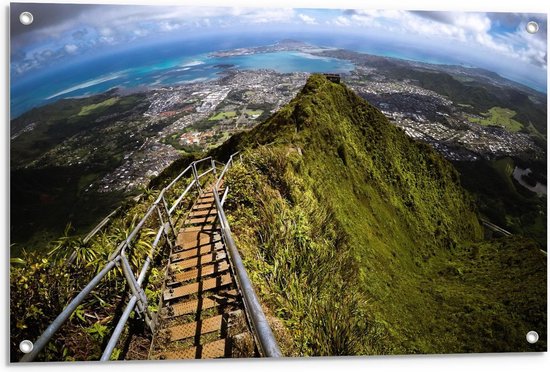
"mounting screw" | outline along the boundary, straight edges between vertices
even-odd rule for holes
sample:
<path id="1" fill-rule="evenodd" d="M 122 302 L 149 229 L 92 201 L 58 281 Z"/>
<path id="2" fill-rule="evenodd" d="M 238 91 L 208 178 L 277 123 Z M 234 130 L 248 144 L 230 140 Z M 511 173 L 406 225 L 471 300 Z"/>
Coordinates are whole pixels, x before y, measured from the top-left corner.
<path id="1" fill-rule="evenodd" d="M 25 11 L 26 12 L 22 12 L 19 16 L 20 23 L 26 26 L 32 24 L 34 19 L 32 13 Z"/>
<path id="2" fill-rule="evenodd" d="M 526 31 L 531 34 L 534 34 L 538 32 L 539 28 L 539 27 L 538 23 L 534 21 L 531 21 L 527 23 L 526 27 Z"/>
<path id="3" fill-rule="evenodd" d="M 535 344 L 538 341 L 539 337 L 538 333 L 535 331 L 529 331 L 526 336 L 526 340 L 531 344 Z"/>
<path id="4" fill-rule="evenodd" d="M 33 350 L 34 346 L 32 342 L 28 340 L 24 340 L 20 342 L 19 347 L 20 351 L 26 354 L 30 353 Z"/>

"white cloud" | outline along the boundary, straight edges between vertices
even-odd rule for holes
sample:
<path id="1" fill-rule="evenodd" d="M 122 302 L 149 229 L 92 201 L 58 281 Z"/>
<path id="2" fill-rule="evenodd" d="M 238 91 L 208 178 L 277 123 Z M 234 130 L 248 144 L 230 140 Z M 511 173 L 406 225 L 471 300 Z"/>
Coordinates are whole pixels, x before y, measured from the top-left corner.
<path id="1" fill-rule="evenodd" d="M 535 35 L 525 32 L 525 25 L 521 23 L 515 31 L 515 32 L 503 34 L 495 38 L 499 45 L 505 45 L 509 47 L 509 53 L 513 53 L 516 54 L 518 58 L 524 62 L 533 63 L 546 69 L 547 67 L 547 55 L 546 42 L 545 38 L 540 38 Z"/>
<path id="2" fill-rule="evenodd" d="M 107 27 L 100 27 L 98 30 L 99 34 L 102 36 L 111 36 L 113 34 L 113 30 L 111 28 Z"/>
<path id="3" fill-rule="evenodd" d="M 181 25 L 178 23 L 170 22 L 166 21 L 164 22 L 160 22 L 159 27 L 160 31 L 165 32 L 169 32 L 174 31 L 180 29 Z"/>
<path id="4" fill-rule="evenodd" d="M 251 9 L 233 8 L 232 15 L 238 16 L 241 23 L 286 23 L 290 22 L 295 15 L 294 9 L 277 8 L 271 9 Z"/>
<path id="5" fill-rule="evenodd" d="M 486 13 L 479 13 L 447 12 L 443 13 L 437 18 L 423 17 L 417 13 L 405 11 L 356 10 L 346 15 L 341 15 L 332 19 L 331 23 L 338 26 L 353 27 L 359 27 L 382 30 L 386 33 L 405 35 L 414 35 L 428 39 L 432 39 L 439 42 L 446 40 L 451 43 L 456 42 L 462 43 L 462 46 L 481 47 L 492 52 L 538 65 L 546 66 L 546 41 L 540 38 L 533 37 L 524 31 L 524 25 L 518 26 L 518 30 L 514 33 L 506 35 L 500 34 L 495 35 L 491 33 L 492 21 Z"/>
<path id="6" fill-rule="evenodd" d="M 102 43 L 113 45 L 117 44 L 116 43 L 116 39 L 114 37 L 108 36 L 104 36 L 99 38 L 99 41 Z"/>
<path id="7" fill-rule="evenodd" d="M 138 37 L 144 37 L 148 35 L 149 35 L 149 31 L 145 29 L 141 28 L 137 28 L 133 30 L 133 34 Z"/>
<path id="8" fill-rule="evenodd" d="M 298 17 L 305 23 L 310 25 L 314 25 L 318 23 L 317 22 L 315 18 L 304 14 L 298 14 Z"/>
<path id="9" fill-rule="evenodd" d="M 490 30 L 491 26 L 491 21 L 487 15 L 479 13 L 461 13 L 451 19 L 453 20 L 452 24 L 467 31 L 470 31 L 474 33 L 486 33 Z"/>
<path id="10" fill-rule="evenodd" d="M 338 26 L 342 26 L 346 27 L 351 25 L 351 21 L 348 17 L 342 16 L 337 16 L 333 21 L 334 24 Z"/>
<path id="11" fill-rule="evenodd" d="M 74 54 L 78 49 L 78 47 L 76 45 L 72 44 L 66 44 L 64 48 L 67 53 L 70 54 Z"/>

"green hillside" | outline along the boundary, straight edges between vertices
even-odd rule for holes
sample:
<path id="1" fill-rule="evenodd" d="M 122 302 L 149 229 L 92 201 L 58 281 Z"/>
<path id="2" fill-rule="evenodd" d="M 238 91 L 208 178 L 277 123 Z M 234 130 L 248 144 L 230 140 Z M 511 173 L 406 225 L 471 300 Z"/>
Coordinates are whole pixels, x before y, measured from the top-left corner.
<path id="1" fill-rule="evenodd" d="M 546 350 L 546 259 L 536 243 L 522 238 L 482 241 L 482 232 L 472 199 L 461 187 L 458 175 L 453 166 L 428 146 L 415 142 L 394 126 L 375 108 L 343 85 L 330 82 L 320 75 L 313 75 L 295 99 L 266 121 L 251 131 L 233 137 L 214 153 L 222 158 L 235 150 L 242 151 L 242 161 L 233 167 L 226 180 L 231 192 L 226 205 L 235 236 L 252 279 L 271 316 L 284 353 L 298 355 L 477 352 Z M 530 345 L 525 340 L 525 333 L 534 328 L 542 335 L 538 344 Z"/>

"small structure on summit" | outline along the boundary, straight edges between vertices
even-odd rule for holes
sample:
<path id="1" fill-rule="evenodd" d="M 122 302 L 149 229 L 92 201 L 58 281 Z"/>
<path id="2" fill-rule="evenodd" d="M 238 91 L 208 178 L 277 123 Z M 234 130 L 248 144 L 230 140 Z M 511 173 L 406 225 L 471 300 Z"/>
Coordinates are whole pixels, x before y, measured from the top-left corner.
<path id="1" fill-rule="evenodd" d="M 330 81 L 334 83 L 340 83 L 340 74 L 332 73 L 324 73 L 323 75 Z"/>

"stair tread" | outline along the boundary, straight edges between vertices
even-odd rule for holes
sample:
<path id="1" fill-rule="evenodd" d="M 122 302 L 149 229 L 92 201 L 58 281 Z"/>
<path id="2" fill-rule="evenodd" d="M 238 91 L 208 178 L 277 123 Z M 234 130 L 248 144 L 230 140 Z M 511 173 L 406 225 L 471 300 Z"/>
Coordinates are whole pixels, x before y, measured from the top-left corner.
<path id="1" fill-rule="evenodd" d="M 225 272 L 225 271 L 229 270 L 229 265 L 227 261 L 220 261 L 210 265 L 206 265 L 199 268 L 194 269 L 173 275 L 170 279 L 167 280 L 167 285 L 172 285 L 207 276 Z"/>
<path id="2" fill-rule="evenodd" d="M 227 256 L 226 252 L 222 251 L 213 251 L 212 253 L 188 259 L 174 263 L 169 265 L 169 272 L 170 274 L 194 267 L 196 267 L 217 261 L 221 260 L 226 258 Z"/>
<path id="3" fill-rule="evenodd" d="M 213 207 L 209 209 L 205 209 L 194 211 L 193 211 L 189 214 L 188 218 L 194 217 L 198 217 L 208 215 L 217 215 L 217 211 L 215 207 Z"/>
<path id="4" fill-rule="evenodd" d="M 192 210 L 196 210 L 205 209 L 215 208 L 215 204 L 213 200 L 211 201 L 207 201 L 199 200 L 193 205 Z"/>
<path id="5" fill-rule="evenodd" d="M 184 349 L 170 351 L 166 351 L 160 354 L 160 359 L 207 359 L 220 358 L 225 356 L 226 345 L 230 342 L 228 339 L 221 339 L 219 340 L 195 347 Z"/>
<path id="6" fill-rule="evenodd" d="M 200 226 L 194 226 L 186 227 L 181 231 L 186 232 L 191 232 L 202 231 L 209 232 L 215 229 L 213 225 L 204 225 Z"/>
<path id="7" fill-rule="evenodd" d="M 176 341 L 209 333 L 221 330 L 223 322 L 223 315 L 218 315 L 206 319 L 170 327 L 165 329 L 165 330 L 169 332 L 171 342 L 172 341 Z"/>
<path id="8" fill-rule="evenodd" d="M 192 294 L 199 293 L 226 286 L 232 283 L 232 279 L 230 273 L 227 273 L 222 275 L 199 282 L 188 284 L 180 287 L 174 288 L 169 289 L 164 291 L 164 300 L 172 300 L 181 297 L 187 296 Z"/>
<path id="9" fill-rule="evenodd" d="M 185 221 L 185 225 L 192 224 L 198 224 L 211 223 L 215 221 L 217 217 L 217 215 L 208 215 L 206 216 L 201 216 L 188 219 Z"/>
<path id="10" fill-rule="evenodd" d="M 195 313 L 199 313 L 204 310 L 223 305 L 230 304 L 236 301 L 238 294 L 237 290 L 232 290 L 225 293 L 220 293 L 204 298 L 196 299 L 177 303 L 166 307 L 162 314 L 162 318 L 168 318 Z"/>
<path id="11" fill-rule="evenodd" d="M 179 261 L 204 255 L 218 251 L 224 248 L 223 242 L 219 241 L 215 243 L 206 244 L 199 247 L 178 252 L 170 256 L 170 263 L 180 262 Z"/>
<path id="12" fill-rule="evenodd" d="M 213 194 L 212 196 L 202 197 L 198 198 L 197 203 L 198 204 L 200 204 L 213 203 L 214 201 L 215 200 Z"/>
<path id="13" fill-rule="evenodd" d="M 184 252 L 192 249 L 196 249 L 206 245 L 212 244 L 221 241 L 221 236 L 215 233 L 213 234 L 207 234 L 201 233 L 199 238 L 196 233 L 194 237 L 189 235 L 187 237 L 183 236 L 178 236 L 177 245 L 172 252 L 177 253 Z"/>

